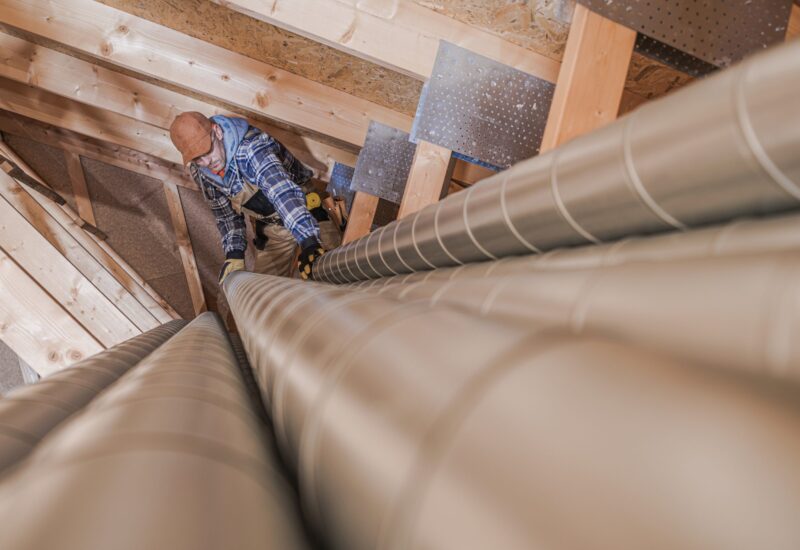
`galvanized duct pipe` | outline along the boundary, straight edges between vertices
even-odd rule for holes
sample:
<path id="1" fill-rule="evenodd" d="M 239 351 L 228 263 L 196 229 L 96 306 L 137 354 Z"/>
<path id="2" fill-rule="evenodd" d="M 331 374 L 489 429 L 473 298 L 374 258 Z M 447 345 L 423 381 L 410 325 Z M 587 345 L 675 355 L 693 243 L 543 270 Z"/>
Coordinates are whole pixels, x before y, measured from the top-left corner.
<path id="1" fill-rule="evenodd" d="M 686 231 L 649 236 L 631 237 L 612 243 L 551 250 L 542 254 L 504 258 L 493 262 L 481 262 L 455 267 L 349 283 L 347 287 L 362 289 L 381 289 L 386 286 L 402 284 L 407 288 L 412 284 L 435 280 L 443 282 L 453 279 L 478 278 L 493 275 L 518 275 L 540 270 L 571 270 L 620 265 L 635 262 L 660 262 L 782 252 L 787 253 L 800 251 L 800 214 L 788 214 L 762 218 L 742 219 L 732 222 Z"/>
<path id="2" fill-rule="evenodd" d="M 796 209 L 800 204 L 800 132 L 797 125 L 800 115 L 800 42 L 794 41 L 642 107 L 611 125 L 577 139 L 549 153 L 532 158 L 455 195 L 324 255 L 314 276 L 324 282 L 341 283 L 549 250 L 558 247 L 610 241 L 631 235 L 681 229 L 733 219 L 740 216 Z"/>
<path id="3" fill-rule="evenodd" d="M 800 328 L 800 238 L 800 215 L 790 215 L 769 219 L 744 221 L 690 232 L 627 240 L 615 244 L 561 250 L 536 256 L 520 257 L 358 283 L 352 286 L 392 298 L 458 308 L 468 312 L 510 322 L 544 324 L 575 334 L 600 333 L 694 362 L 770 374 L 800 380 L 800 342 L 795 336 Z"/>
<path id="4" fill-rule="evenodd" d="M 428 548 L 659 549 L 796 549 L 800 543 L 800 408 L 797 389 L 723 370 L 702 368 L 592 336 L 576 338 L 529 323 L 501 323 L 451 309 L 394 300 L 368 292 L 238 272 L 225 281 L 225 291 L 275 423 L 280 448 L 298 472 L 303 505 L 332 548 L 362 549 Z"/>
<path id="5" fill-rule="evenodd" d="M 7 550 L 58 548 L 66 550 L 145 549 L 197 550 L 226 548 L 248 550 L 308 548 L 290 486 L 275 468 L 275 454 L 251 405 L 226 333 L 214 313 L 202 314 L 91 403 L 93 404 L 46 437 L 26 460 L 0 480 L 0 517 L 9 518 L 0 530 L 0 548 Z"/>
<path id="6" fill-rule="evenodd" d="M 186 321 L 175 320 L 130 339 L 54 374 L 32 385 L 22 387 L 0 400 L 0 471 L 14 464 L 28 454 L 42 438 L 60 423 L 84 407 L 102 391 L 185 326 Z"/>

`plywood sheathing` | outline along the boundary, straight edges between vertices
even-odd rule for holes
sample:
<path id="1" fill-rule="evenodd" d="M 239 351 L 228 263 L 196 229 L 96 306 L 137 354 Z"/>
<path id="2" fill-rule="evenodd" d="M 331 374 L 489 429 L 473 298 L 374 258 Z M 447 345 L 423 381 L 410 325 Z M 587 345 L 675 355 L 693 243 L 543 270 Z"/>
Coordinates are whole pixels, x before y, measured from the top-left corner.
<path id="1" fill-rule="evenodd" d="M 65 199 L 71 208 L 77 211 L 77 206 L 74 199 L 72 188 L 67 172 L 66 160 L 62 151 L 58 149 L 23 138 L 4 133 L 1 138 L 46 182 L 56 192 Z"/>
<path id="2" fill-rule="evenodd" d="M 177 248 L 162 183 L 157 180 L 89 159 L 83 158 L 83 165 L 99 229 L 108 235 L 107 243 L 127 262 L 182 316 L 190 319 L 195 316 L 180 257 Z"/>
<path id="3" fill-rule="evenodd" d="M 421 88 L 421 82 L 348 55 L 300 36 L 248 17 L 206 0 L 182 0 L 176 3 L 165 0 L 98 0 L 102 3 L 263 62 L 406 114 L 414 115 Z"/>
<path id="4" fill-rule="evenodd" d="M 575 0 L 412 0 L 416 3 L 502 37 L 511 42 L 561 62 L 563 55 Z M 691 81 L 691 77 L 639 54 L 634 54 L 627 77 L 626 90 L 647 99 L 658 97 Z"/>

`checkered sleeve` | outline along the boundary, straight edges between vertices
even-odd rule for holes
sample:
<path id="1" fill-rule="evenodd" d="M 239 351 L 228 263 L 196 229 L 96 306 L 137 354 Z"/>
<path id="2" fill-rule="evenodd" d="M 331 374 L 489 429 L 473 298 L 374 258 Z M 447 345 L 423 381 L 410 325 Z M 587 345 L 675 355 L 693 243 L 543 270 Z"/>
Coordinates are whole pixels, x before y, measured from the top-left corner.
<path id="1" fill-rule="evenodd" d="M 214 215 L 217 227 L 221 237 L 223 249 L 227 257 L 234 257 L 243 258 L 247 245 L 245 220 L 243 215 L 236 213 L 227 197 L 212 185 L 205 182 L 199 170 L 192 164 L 190 170 L 191 175 L 202 191 L 205 199 Z"/>
<path id="2" fill-rule="evenodd" d="M 320 240 L 319 226 L 306 207 L 305 195 L 298 185 L 296 184 L 268 139 L 256 139 L 251 142 L 247 148 L 245 162 L 245 175 L 249 180 L 254 182 L 263 191 L 278 213 L 286 227 L 292 234 L 302 248 L 318 244 Z"/>

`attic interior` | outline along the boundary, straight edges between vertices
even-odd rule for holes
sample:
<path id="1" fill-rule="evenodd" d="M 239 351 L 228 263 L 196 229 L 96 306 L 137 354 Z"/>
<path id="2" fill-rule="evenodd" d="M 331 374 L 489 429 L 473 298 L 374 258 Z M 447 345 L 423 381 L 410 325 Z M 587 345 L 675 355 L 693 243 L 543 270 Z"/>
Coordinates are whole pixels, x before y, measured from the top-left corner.
<path id="1" fill-rule="evenodd" d="M 0 507 L 0 549 L 531 548 L 562 550 L 667 548 L 800 549 L 800 392 L 797 388 L 800 316 L 800 0 L 269 0 L 0 0 Z M 205 155 L 218 140 L 225 156 L 217 190 L 243 223 L 244 260 L 238 262 L 207 187 L 186 164 L 211 177 L 199 154 L 186 156 L 175 131 L 177 116 L 188 111 L 211 117 Z M 301 227 L 260 167 L 259 143 L 279 144 L 314 174 L 301 182 L 285 157 L 275 157 L 317 236 L 307 249 Z M 264 251 L 257 246 L 255 217 L 228 192 L 238 174 L 269 202 L 279 221 Z M 287 237 L 288 270 L 269 271 L 281 230 Z M 247 133 L 229 150 L 229 121 L 241 118 Z"/>

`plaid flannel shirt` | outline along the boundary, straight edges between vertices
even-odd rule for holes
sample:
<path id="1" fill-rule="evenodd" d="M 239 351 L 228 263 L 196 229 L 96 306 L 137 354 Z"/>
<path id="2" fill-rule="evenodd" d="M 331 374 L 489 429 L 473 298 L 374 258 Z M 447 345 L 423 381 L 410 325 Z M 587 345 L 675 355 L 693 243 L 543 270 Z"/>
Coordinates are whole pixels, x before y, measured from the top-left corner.
<path id="1" fill-rule="evenodd" d="M 292 155 L 282 144 L 264 132 L 245 138 L 240 144 L 235 155 L 235 162 L 228 168 L 234 171 L 225 179 L 226 185 L 221 187 L 194 164 L 189 165 L 191 175 L 202 191 L 214 215 L 226 255 L 242 257 L 247 245 L 245 217 L 234 210 L 229 198 L 242 191 L 244 178 L 257 186 L 265 195 L 277 212 L 286 228 L 290 231 L 302 248 L 317 244 L 320 239 L 319 226 L 306 207 L 305 195 L 298 185 L 304 183 L 312 176 L 312 172 Z"/>

